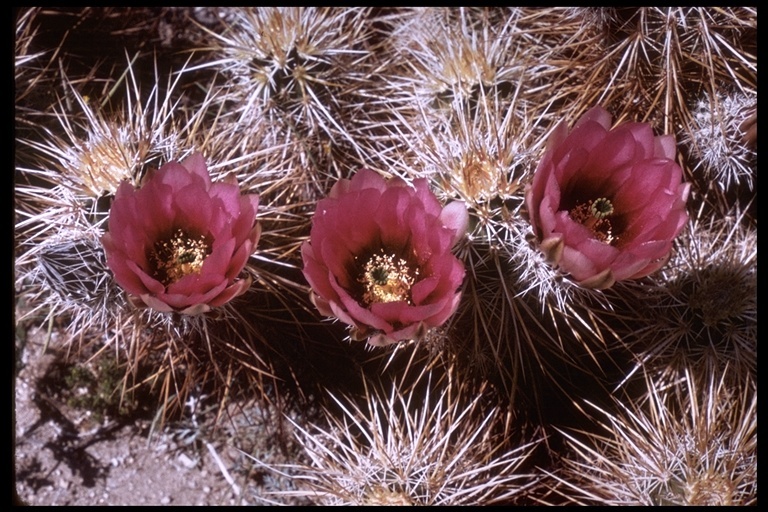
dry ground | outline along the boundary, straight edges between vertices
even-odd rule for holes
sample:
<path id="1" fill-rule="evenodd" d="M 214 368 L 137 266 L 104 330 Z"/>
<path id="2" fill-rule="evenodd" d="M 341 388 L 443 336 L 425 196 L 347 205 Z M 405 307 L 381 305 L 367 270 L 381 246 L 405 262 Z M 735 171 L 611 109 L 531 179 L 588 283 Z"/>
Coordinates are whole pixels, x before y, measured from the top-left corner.
<path id="1" fill-rule="evenodd" d="M 153 432 L 153 418 L 139 407 L 130 414 L 95 419 L 93 411 L 77 407 L 63 397 L 77 395 L 78 389 L 63 393 L 55 388 L 68 380 L 58 377 L 73 367 L 66 362 L 62 333 L 52 333 L 46 349 L 47 328 L 34 327 L 17 335 L 14 422 L 14 499 L 22 505 L 244 505 L 262 503 L 269 490 L 290 488 L 290 482 L 281 481 L 271 474 L 256 470 L 240 449 L 245 438 L 250 453 L 261 454 L 260 458 L 270 460 L 283 455 L 273 449 L 275 442 L 258 419 L 261 415 L 254 406 L 240 407 L 228 424 L 214 432 L 210 428 L 210 419 L 202 414 L 190 414 L 184 423 L 175 422 Z M 294 445 L 291 459 L 299 456 Z"/>

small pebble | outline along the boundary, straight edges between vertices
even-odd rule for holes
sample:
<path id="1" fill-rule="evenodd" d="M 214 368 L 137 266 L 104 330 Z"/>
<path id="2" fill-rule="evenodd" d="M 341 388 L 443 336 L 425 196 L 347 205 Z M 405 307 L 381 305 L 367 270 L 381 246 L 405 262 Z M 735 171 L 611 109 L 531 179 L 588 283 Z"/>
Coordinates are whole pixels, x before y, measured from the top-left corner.
<path id="1" fill-rule="evenodd" d="M 196 466 L 196 462 L 186 455 L 186 454 L 183 453 L 179 455 L 178 459 L 181 464 L 185 467 L 189 469 L 193 468 Z"/>

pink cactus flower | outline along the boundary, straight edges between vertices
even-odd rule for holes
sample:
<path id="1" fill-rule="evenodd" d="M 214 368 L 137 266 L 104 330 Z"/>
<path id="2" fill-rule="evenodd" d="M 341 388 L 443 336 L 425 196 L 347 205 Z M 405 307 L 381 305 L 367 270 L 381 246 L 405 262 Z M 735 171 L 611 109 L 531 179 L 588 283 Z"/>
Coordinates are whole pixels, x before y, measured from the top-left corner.
<path id="1" fill-rule="evenodd" d="M 385 179 L 372 170 L 362 168 L 352 179 L 342 179 L 333 186 L 328 197 L 318 202 L 314 217 L 309 240 L 302 245 L 303 272 L 312 289 L 312 300 L 321 314 L 334 317 L 351 326 L 351 338 L 358 340 L 367 339 L 370 345 L 380 346 L 422 337 L 429 328 L 442 325 L 456 310 L 461 296 L 460 288 L 465 274 L 463 263 L 451 253 L 451 248 L 465 235 L 468 224 L 468 214 L 464 203 L 454 201 L 443 207 L 429 189 L 426 179 L 415 179 L 413 188 L 400 178 Z"/>
<path id="2" fill-rule="evenodd" d="M 682 171 L 675 161 L 675 139 L 672 135 L 655 136 L 648 123 L 626 122 L 611 129 L 612 117 L 606 110 L 597 105 L 581 117 L 569 134 L 564 122 L 558 125 L 549 139 L 547 149 L 526 192 L 526 202 L 529 218 L 546 258 L 581 286 L 596 289 L 608 288 L 618 281 L 647 276 L 663 266 L 669 258 L 673 240 L 680 232 L 688 219 L 685 205 L 691 184 L 682 182 Z"/>
<path id="3" fill-rule="evenodd" d="M 181 162 L 169 162 L 149 176 L 144 185 L 138 190 L 125 181 L 119 186 L 112 204 L 109 217 L 109 230 L 101 239 L 107 258 L 107 265 L 112 271 L 118 284 L 126 290 L 136 304 L 141 304 L 162 312 L 176 312 L 189 315 L 201 314 L 226 303 L 247 290 L 251 283 L 251 278 L 239 276 L 259 239 L 260 227 L 255 220 L 258 204 L 258 194 L 242 195 L 236 182 L 212 183 L 204 158 L 200 153 L 195 153 Z"/>

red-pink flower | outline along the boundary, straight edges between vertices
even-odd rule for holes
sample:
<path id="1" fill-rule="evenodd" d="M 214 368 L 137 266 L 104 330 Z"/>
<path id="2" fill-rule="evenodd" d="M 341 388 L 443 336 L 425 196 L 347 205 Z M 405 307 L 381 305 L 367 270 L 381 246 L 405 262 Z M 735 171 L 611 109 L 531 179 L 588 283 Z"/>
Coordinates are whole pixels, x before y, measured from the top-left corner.
<path id="1" fill-rule="evenodd" d="M 453 202 L 443 207 L 429 189 L 426 179 L 416 179 L 411 187 L 400 178 L 385 179 L 372 170 L 362 169 L 350 180 L 342 179 L 333 186 L 328 197 L 318 202 L 314 217 L 309 240 L 302 245 L 303 272 L 312 289 L 312 301 L 323 315 L 335 317 L 352 327 L 351 334 L 354 339 L 368 339 L 368 343 L 379 346 L 420 337 L 430 328 L 443 324 L 456 309 L 461 295 L 460 288 L 465 272 L 463 265 L 451 252 L 452 246 L 466 233 L 469 215 L 463 202 Z"/>
<path id="2" fill-rule="evenodd" d="M 611 129 L 612 120 L 609 113 L 599 106 L 593 108 L 580 118 L 570 133 L 563 122 L 556 128 L 548 142 L 547 150 L 536 171 L 531 185 L 525 194 L 530 221 L 539 240 L 541 249 L 550 261 L 582 286 L 599 289 L 609 288 L 617 281 L 647 276 L 665 264 L 669 256 L 673 241 L 687 221 L 686 205 L 690 184 L 682 182 L 682 170 L 675 162 L 675 141 L 672 135 L 654 136 L 650 124 L 633 122 L 623 123 Z"/>
<path id="3" fill-rule="evenodd" d="M 251 282 L 250 277 L 239 277 L 260 236 L 260 228 L 255 219 L 258 206 L 258 194 L 242 195 L 236 182 L 212 183 L 203 156 L 197 152 L 180 162 L 169 162 L 149 176 L 144 185 L 138 190 L 125 181 L 118 188 L 110 210 L 109 230 L 102 238 L 108 264 L 118 283 L 132 296 L 141 300 L 145 305 L 162 312 L 178 312 L 191 315 L 203 313 L 222 305 L 246 291 Z"/>

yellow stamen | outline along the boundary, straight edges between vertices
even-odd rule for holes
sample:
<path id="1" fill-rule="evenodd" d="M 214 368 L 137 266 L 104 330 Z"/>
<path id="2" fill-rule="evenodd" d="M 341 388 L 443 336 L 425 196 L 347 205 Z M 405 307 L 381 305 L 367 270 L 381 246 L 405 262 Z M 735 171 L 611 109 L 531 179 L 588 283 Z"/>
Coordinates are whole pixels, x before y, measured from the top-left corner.
<path id="1" fill-rule="evenodd" d="M 363 299 L 366 305 L 399 301 L 405 301 L 411 304 L 410 292 L 411 288 L 419 274 L 419 270 L 410 268 L 404 259 L 396 259 L 394 255 L 386 255 L 382 253 L 372 256 L 365 264 L 363 274 L 359 280 L 365 287 Z"/>
<path id="2" fill-rule="evenodd" d="M 182 229 L 177 229 L 172 236 L 155 243 L 154 250 L 151 259 L 155 264 L 155 277 L 166 286 L 175 282 L 189 274 L 200 273 L 204 260 L 212 252 L 204 235 L 194 238 Z"/>
<path id="3" fill-rule="evenodd" d="M 570 210 L 569 214 L 573 220 L 580 223 L 589 229 L 599 241 L 609 244 L 613 244 L 619 239 L 613 232 L 613 226 L 609 218 L 613 215 L 614 211 L 612 203 L 606 198 L 601 198 L 590 200 L 585 203 L 580 203 Z"/>

